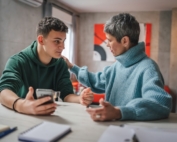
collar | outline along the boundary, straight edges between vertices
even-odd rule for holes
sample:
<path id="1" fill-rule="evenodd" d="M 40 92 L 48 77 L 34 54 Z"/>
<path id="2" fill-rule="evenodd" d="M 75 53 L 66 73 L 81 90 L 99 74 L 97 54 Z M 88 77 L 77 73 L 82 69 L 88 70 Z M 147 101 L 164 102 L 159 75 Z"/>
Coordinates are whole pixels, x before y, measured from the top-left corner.
<path id="1" fill-rule="evenodd" d="M 128 67 L 136 63 L 142 59 L 142 58 L 146 57 L 145 51 L 145 47 L 144 42 L 141 42 L 139 43 L 135 46 L 131 47 L 129 50 L 122 54 L 116 57 L 116 60 L 121 63 L 124 67 Z"/>

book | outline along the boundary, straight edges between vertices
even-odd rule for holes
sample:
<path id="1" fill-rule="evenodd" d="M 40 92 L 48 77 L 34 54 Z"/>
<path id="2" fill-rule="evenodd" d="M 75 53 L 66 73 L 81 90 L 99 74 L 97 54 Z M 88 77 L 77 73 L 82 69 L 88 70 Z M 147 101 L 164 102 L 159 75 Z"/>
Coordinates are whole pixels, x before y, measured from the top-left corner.
<path id="1" fill-rule="evenodd" d="M 2 132 L 6 130 L 10 129 L 10 127 L 6 125 L 0 124 L 0 132 Z"/>
<path id="2" fill-rule="evenodd" d="M 68 125 L 54 123 L 52 122 L 45 121 L 23 132 L 18 135 L 18 139 L 21 141 L 27 141 L 44 142 L 53 142 L 58 140 L 64 136 L 68 133 L 71 132 L 71 127 Z"/>

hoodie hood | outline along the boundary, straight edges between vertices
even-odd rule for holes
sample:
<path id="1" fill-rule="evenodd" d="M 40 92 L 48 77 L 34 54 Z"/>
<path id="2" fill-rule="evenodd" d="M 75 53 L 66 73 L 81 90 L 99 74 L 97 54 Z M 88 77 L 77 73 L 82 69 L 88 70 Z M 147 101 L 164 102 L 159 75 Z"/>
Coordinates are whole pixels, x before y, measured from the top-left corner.
<path id="1" fill-rule="evenodd" d="M 37 86 L 40 88 L 44 82 L 43 81 L 43 80 L 39 78 L 43 77 L 41 78 L 46 78 L 46 76 L 44 77 L 40 75 L 44 74 L 41 72 L 46 72 L 49 68 L 51 69 L 53 73 L 49 76 L 51 77 L 53 81 L 52 82 L 53 86 L 55 86 L 56 82 L 57 63 L 58 65 L 60 61 L 61 63 L 62 58 L 56 59 L 52 58 L 51 62 L 50 63 L 46 65 L 42 63 L 39 59 L 37 51 L 37 43 L 35 40 L 31 45 L 26 48 L 27 49 L 22 50 L 21 54 L 22 54 L 27 57 L 25 58 L 30 58 L 30 61 L 34 62 L 36 65 L 36 69 L 37 69 L 36 71 L 38 80 L 37 78 L 36 82 L 37 80 Z M 56 90 L 56 87 L 54 87 L 54 90 Z"/>

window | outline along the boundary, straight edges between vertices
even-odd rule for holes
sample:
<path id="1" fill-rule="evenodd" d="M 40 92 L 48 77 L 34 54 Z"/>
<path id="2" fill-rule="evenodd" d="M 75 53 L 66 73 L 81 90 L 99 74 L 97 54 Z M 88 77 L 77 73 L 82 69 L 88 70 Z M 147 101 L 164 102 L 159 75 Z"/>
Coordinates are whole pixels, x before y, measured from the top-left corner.
<path id="1" fill-rule="evenodd" d="M 67 25 L 69 29 L 68 28 L 68 32 L 66 36 L 65 44 L 65 48 L 62 53 L 62 55 L 68 58 L 69 60 L 70 56 L 70 50 L 69 49 L 70 45 L 71 41 L 70 43 L 71 39 L 71 30 L 70 25 Z"/>
<path id="2" fill-rule="evenodd" d="M 71 45 L 71 41 L 72 29 L 71 30 L 72 24 L 72 16 L 69 14 L 63 11 L 58 8 L 54 7 L 52 7 L 52 17 L 55 17 L 63 21 L 68 27 L 68 32 L 66 36 L 65 44 L 65 48 L 62 53 L 62 55 L 68 57 L 66 58 L 70 59 L 70 51 L 69 49 Z"/>

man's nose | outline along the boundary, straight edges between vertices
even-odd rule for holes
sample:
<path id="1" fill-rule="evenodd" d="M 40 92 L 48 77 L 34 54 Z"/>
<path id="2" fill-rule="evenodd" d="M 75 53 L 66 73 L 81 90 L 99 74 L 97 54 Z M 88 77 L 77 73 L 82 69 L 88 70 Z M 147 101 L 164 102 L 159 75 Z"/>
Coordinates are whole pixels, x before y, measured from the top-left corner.
<path id="1" fill-rule="evenodd" d="M 65 47 L 64 43 L 60 43 L 62 44 L 57 47 L 59 48 L 62 49 L 60 48 L 65 49 Z"/>

